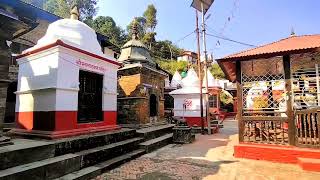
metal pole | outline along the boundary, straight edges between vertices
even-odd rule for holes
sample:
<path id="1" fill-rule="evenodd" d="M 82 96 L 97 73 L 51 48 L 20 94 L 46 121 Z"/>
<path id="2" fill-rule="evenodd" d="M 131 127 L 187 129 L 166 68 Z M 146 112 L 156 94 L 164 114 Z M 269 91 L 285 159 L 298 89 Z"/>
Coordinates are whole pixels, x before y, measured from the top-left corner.
<path id="1" fill-rule="evenodd" d="M 200 50 L 200 39 L 198 23 L 198 14 L 197 10 L 195 10 L 196 14 L 196 26 L 197 42 L 197 59 L 198 71 L 200 82 L 199 88 L 200 94 L 200 106 L 201 122 L 201 133 L 204 134 L 204 126 L 203 109 L 203 102 L 202 87 L 201 78 L 202 76 L 201 69 Z"/>
<path id="2" fill-rule="evenodd" d="M 208 134 L 211 134 L 211 125 L 209 115 L 208 117 L 209 111 L 208 94 L 208 80 L 207 71 L 208 67 L 207 60 L 206 40 L 206 31 L 205 26 L 204 11 L 203 2 L 201 1 L 202 19 L 202 29 L 203 39 L 204 57 L 204 70 L 205 72 L 204 77 L 206 82 L 205 86 L 206 92 L 205 96 L 206 104 L 206 117 L 208 129 Z"/>

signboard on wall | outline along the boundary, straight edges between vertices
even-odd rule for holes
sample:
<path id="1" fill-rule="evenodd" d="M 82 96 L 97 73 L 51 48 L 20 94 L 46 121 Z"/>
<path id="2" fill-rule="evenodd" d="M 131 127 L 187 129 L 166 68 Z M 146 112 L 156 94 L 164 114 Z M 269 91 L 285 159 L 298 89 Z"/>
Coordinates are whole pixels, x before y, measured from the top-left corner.
<path id="1" fill-rule="evenodd" d="M 184 105 L 186 109 L 191 109 L 192 107 L 192 100 L 190 99 L 185 99 L 184 101 Z"/>
<path id="2" fill-rule="evenodd" d="M 87 69 L 93 71 L 99 71 L 104 73 L 106 70 L 104 67 L 96 65 L 83 61 L 79 59 L 76 61 L 76 63 L 80 68 Z"/>

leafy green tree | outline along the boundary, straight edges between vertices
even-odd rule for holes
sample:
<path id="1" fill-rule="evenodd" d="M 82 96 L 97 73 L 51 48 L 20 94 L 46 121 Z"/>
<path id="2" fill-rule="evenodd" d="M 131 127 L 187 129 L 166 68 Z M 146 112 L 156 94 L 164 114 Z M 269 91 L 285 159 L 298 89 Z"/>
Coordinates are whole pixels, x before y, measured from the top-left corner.
<path id="1" fill-rule="evenodd" d="M 182 49 L 179 48 L 170 41 L 169 40 L 165 40 L 163 41 L 159 41 L 155 42 L 153 49 L 153 54 L 156 58 L 157 57 L 165 59 L 171 59 L 171 52 L 172 54 L 172 58 L 175 59 L 181 54 Z"/>
<path id="2" fill-rule="evenodd" d="M 160 67 L 169 72 L 172 74 L 174 74 L 176 70 L 177 71 L 181 72 L 186 70 L 187 68 L 187 62 L 183 61 L 177 62 L 179 61 L 174 61 L 162 59 L 157 59 L 156 61 L 159 65 Z"/>
<path id="3" fill-rule="evenodd" d="M 48 0 L 44 5 L 44 9 L 54 14 L 63 18 L 67 18 L 70 17 L 70 8 L 66 1 L 64 0 Z"/>
<path id="4" fill-rule="evenodd" d="M 149 45 L 149 49 L 152 51 L 155 49 L 152 49 L 152 45 L 155 44 L 156 41 L 155 38 L 156 33 L 154 32 L 149 32 L 145 33 L 145 34 L 142 39 L 141 39 L 144 44 Z"/>
<path id="5" fill-rule="evenodd" d="M 221 68 L 220 67 L 217 63 L 215 63 L 211 66 L 210 71 L 215 78 L 221 79 L 225 79 L 225 75 Z"/>
<path id="6" fill-rule="evenodd" d="M 67 18 L 70 17 L 70 10 L 73 5 L 77 5 L 78 8 L 80 13 L 80 20 L 84 22 L 92 22 L 93 17 L 96 15 L 97 11 L 97 7 L 96 7 L 98 0 L 47 0 L 44 5 L 44 9 L 63 18 Z"/>
<path id="7" fill-rule="evenodd" d="M 94 29 L 98 32 L 108 37 L 110 42 L 118 46 L 122 46 L 125 42 L 126 40 L 126 36 L 125 32 L 121 27 L 117 26 L 115 21 L 114 21 L 112 17 L 108 16 L 98 16 L 97 18 L 93 20 L 92 25 L 93 29 Z"/>
<path id="8" fill-rule="evenodd" d="M 150 50 L 151 49 L 155 42 L 155 38 L 156 34 L 155 32 L 155 28 L 157 24 L 157 19 L 156 17 L 157 11 L 154 5 L 153 4 L 149 4 L 145 12 L 143 13 L 143 17 L 144 17 L 146 21 L 145 26 L 145 31 L 146 33 L 144 38 L 143 36 L 144 43 L 149 45 Z"/>
<path id="9" fill-rule="evenodd" d="M 146 28 L 148 28 L 151 32 L 155 32 L 154 31 L 157 24 L 157 19 L 156 17 L 157 11 L 154 5 L 152 3 L 150 6 L 149 4 L 146 10 L 143 15 L 143 16 L 146 20 Z"/>

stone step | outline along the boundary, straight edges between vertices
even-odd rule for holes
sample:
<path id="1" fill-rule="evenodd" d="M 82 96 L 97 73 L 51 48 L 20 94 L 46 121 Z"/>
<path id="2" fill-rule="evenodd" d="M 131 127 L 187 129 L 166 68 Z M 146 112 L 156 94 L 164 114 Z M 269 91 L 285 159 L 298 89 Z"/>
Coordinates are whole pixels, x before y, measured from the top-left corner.
<path id="1" fill-rule="evenodd" d="M 55 143 L 55 156 L 57 156 L 70 153 L 74 153 L 89 149 L 95 148 L 101 146 L 103 146 L 121 141 L 132 138 L 136 136 L 136 131 L 132 129 L 123 128 L 120 130 L 111 131 L 105 132 L 96 133 L 94 134 L 84 135 L 56 140 L 52 141 Z"/>
<path id="2" fill-rule="evenodd" d="M 310 171 L 320 172 L 320 159 L 310 158 L 301 158 L 299 157 L 298 159 L 298 163 L 299 165 L 303 170 Z"/>
<path id="3" fill-rule="evenodd" d="M 145 150 L 143 149 L 140 149 L 127 153 L 121 156 L 116 157 L 101 163 L 97 164 L 96 165 L 81 169 L 81 170 L 74 172 L 71 173 L 56 179 L 57 180 L 88 180 L 93 178 L 101 174 L 105 171 L 121 164 L 137 157 L 145 153 Z"/>
<path id="4" fill-rule="evenodd" d="M 140 137 L 142 137 L 146 140 L 148 140 L 156 138 L 164 135 L 170 133 L 172 133 L 172 130 L 175 125 L 173 124 L 167 124 L 163 125 L 155 126 L 152 127 L 144 128 L 137 130 L 137 134 L 138 133 Z"/>
<path id="5" fill-rule="evenodd" d="M 12 139 L 13 144 L 12 145 L 4 146 L 0 147 L 0 170 L 6 169 L 9 168 L 16 166 L 46 159 L 54 157 L 55 148 L 54 143 L 50 142 L 42 141 L 38 140 L 20 139 Z"/>
<path id="6" fill-rule="evenodd" d="M 0 180 L 25 179 L 39 180 L 46 179 L 53 179 L 75 171 L 78 171 L 80 168 L 80 156 L 78 155 L 71 154 L 67 154 L 65 155 L 34 162 L 14 167 L 0 171 Z"/>
<path id="7" fill-rule="evenodd" d="M 92 165 L 96 164 L 111 158 L 115 156 L 116 155 L 121 155 L 132 151 L 138 148 L 139 143 L 141 143 L 143 139 L 144 138 L 136 137 L 138 138 L 133 138 L 118 142 L 90 149 L 75 153 L 81 157 L 81 168 L 88 167 Z"/>
<path id="8" fill-rule="evenodd" d="M 158 137 L 154 139 L 149 140 L 139 144 L 140 147 L 144 149 L 148 153 L 152 151 L 162 147 L 166 145 L 171 143 L 172 142 L 173 134 L 174 133 L 168 133 L 170 134 L 166 134 L 162 136 Z"/>

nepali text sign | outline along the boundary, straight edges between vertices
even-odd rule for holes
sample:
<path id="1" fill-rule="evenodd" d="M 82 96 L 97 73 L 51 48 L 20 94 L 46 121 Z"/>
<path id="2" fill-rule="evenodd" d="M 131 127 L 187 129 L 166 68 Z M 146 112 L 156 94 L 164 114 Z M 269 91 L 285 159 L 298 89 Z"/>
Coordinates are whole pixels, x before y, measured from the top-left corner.
<path id="1" fill-rule="evenodd" d="M 192 107 L 192 100 L 190 99 L 185 99 L 184 101 L 184 105 L 186 109 L 191 109 Z"/>
<path id="2" fill-rule="evenodd" d="M 94 65 L 90 63 L 82 61 L 79 59 L 76 61 L 76 64 L 80 67 L 81 67 L 85 69 L 89 69 L 91 70 L 104 72 L 107 70 L 103 67 L 101 66 Z"/>

